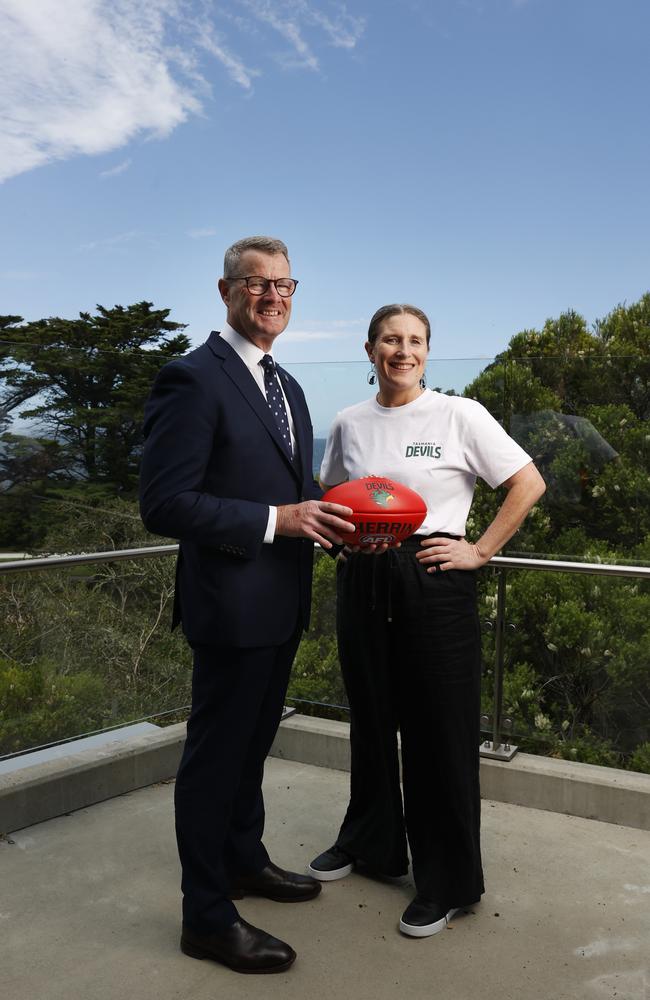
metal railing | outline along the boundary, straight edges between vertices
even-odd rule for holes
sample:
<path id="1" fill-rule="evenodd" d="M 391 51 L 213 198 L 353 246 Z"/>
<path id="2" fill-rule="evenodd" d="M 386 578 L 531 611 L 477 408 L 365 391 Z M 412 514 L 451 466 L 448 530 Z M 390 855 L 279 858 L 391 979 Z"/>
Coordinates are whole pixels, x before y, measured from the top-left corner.
<path id="1" fill-rule="evenodd" d="M 0 573 L 20 571 L 27 571 L 88 563 L 114 561 L 124 559 L 135 559 L 145 556 L 157 556 L 177 554 L 179 549 L 179 544 L 168 544 L 170 545 L 150 546 L 130 549 L 112 550 L 101 552 L 73 554 L 19 559 L 21 560 L 0 561 Z"/>
<path id="2" fill-rule="evenodd" d="M 495 642 L 494 692 L 492 716 L 482 715 L 481 726 L 484 731 L 491 731 L 491 737 L 481 744 L 481 756 L 506 761 L 513 759 L 518 748 L 510 742 L 514 727 L 513 719 L 503 715 L 503 691 L 506 619 L 505 609 L 506 593 L 506 578 L 508 570 L 517 570 L 572 573 L 634 578 L 650 579 L 650 567 L 633 566 L 624 564 L 584 563 L 545 559 L 502 556 L 495 556 L 486 565 L 494 568 L 498 574 L 496 616 L 494 624 Z"/>
<path id="3" fill-rule="evenodd" d="M 506 592 L 506 578 L 508 571 L 515 570 L 588 574 L 600 576 L 623 577 L 650 580 L 650 567 L 621 564 L 577 562 L 547 559 L 503 556 L 495 556 L 486 565 L 498 572 L 496 615 L 494 623 L 488 623 L 494 631 L 495 639 L 494 693 L 492 716 L 482 715 L 482 730 L 491 732 L 491 738 L 481 743 L 481 756 L 506 761 L 511 760 L 518 748 L 510 743 L 510 738 L 514 729 L 513 720 L 503 714 L 503 681 L 504 675 L 506 616 L 505 612 Z M 96 563 L 146 557 L 175 555 L 180 547 L 176 544 L 162 545 L 101 552 L 61 555 L 6 561 L 0 561 L 0 574 L 48 569 L 86 563 Z"/>

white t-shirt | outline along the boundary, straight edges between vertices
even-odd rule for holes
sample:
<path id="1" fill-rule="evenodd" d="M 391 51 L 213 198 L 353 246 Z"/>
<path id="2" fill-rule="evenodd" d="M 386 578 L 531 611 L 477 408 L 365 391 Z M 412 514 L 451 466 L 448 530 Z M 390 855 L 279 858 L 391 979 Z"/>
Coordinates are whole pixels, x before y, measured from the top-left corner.
<path id="1" fill-rule="evenodd" d="M 373 399 L 348 407 L 337 414 L 330 431 L 320 472 L 321 483 L 333 486 L 345 481 L 371 475 L 393 478 L 421 494 L 427 506 L 427 517 L 417 533 L 425 535 L 437 531 L 463 536 L 477 477 L 481 477 L 494 489 L 531 461 L 530 457 L 506 432 L 481 404 L 472 399 L 447 395 L 427 389 L 415 401 L 396 407 L 383 407 Z"/>

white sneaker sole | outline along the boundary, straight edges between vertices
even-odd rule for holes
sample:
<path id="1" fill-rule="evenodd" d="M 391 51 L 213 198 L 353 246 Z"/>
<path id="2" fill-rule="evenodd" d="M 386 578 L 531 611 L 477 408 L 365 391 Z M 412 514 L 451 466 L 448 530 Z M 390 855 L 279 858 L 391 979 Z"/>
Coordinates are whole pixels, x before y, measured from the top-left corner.
<path id="1" fill-rule="evenodd" d="M 312 877 L 323 882 L 327 882 L 340 879 L 348 875 L 353 871 L 354 865 L 350 863 L 339 868 L 327 871 L 315 869 L 311 865 L 307 865 L 307 873 Z"/>
<path id="2" fill-rule="evenodd" d="M 399 928 L 402 933 L 408 936 L 417 937 L 424 937 L 431 936 L 445 929 L 448 923 L 461 908 L 457 907 L 449 910 L 445 916 L 433 923 L 419 926 L 406 923 L 400 918 Z"/>

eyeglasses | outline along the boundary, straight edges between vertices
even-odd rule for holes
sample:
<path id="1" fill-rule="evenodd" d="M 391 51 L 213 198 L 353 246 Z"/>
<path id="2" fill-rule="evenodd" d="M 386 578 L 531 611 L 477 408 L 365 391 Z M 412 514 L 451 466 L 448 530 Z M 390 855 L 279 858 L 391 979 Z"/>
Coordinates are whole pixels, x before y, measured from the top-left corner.
<path id="1" fill-rule="evenodd" d="M 260 276 L 239 276 L 227 279 L 228 281 L 240 280 L 244 281 L 249 292 L 254 295 L 258 296 L 266 293 L 272 283 L 280 297 L 291 297 L 295 292 L 298 282 L 297 280 L 290 278 L 270 279 Z"/>

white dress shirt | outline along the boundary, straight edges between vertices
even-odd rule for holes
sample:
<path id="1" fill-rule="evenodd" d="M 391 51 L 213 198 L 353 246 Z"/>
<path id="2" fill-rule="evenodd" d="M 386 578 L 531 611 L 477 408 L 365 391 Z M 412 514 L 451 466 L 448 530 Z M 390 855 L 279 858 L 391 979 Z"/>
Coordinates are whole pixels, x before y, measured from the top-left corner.
<path id="1" fill-rule="evenodd" d="M 226 322 L 220 333 L 221 338 L 228 343 L 238 355 L 252 374 L 265 400 L 264 371 L 261 361 L 265 354 L 273 355 L 272 349 L 265 352 L 239 333 Z M 277 516 L 277 507 L 269 505 L 269 516 L 263 543 L 272 543 L 274 539 Z M 292 449 L 295 453 L 296 441 L 294 424 L 290 406 L 282 385 L 282 380 L 278 379 L 284 398 L 290 432 Z"/>

